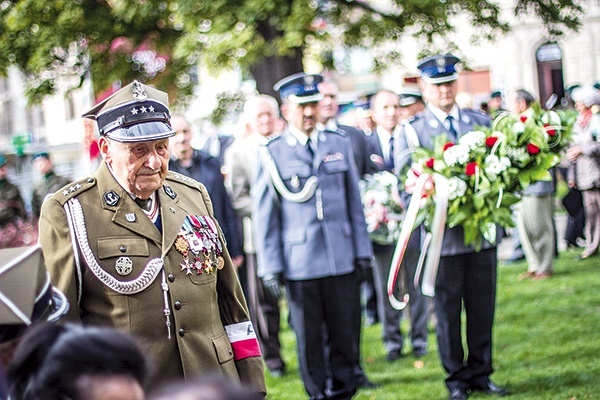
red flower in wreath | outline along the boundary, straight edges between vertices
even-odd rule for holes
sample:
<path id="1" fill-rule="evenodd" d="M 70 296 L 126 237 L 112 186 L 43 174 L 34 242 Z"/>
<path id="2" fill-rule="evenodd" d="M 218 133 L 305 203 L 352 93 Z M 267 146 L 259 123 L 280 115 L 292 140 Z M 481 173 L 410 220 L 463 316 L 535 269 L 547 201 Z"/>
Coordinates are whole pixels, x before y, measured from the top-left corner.
<path id="1" fill-rule="evenodd" d="M 433 169 L 434 168 L 435 160 L 434 158 L 429 158 L 426 162 L 426 164 L 425 162 L 426 167 Z"/>
<path id="2" fill-rule="evenodd" d="M 486 139 L 485 143 L 488 148 L 492 148 L 498 140 L 498 137 L 494 136 L 490 136 Z"/>
<path id="3" fill-rule="evenodd" d="M 534 144 L 532 143 L 528 143 L 527 146 L 527 150 L 530 155 L 536 155 L 540 153 L 540 148 Z"/>
<path id="4" fill-rule="evenodd" d="M 445 143 L 443 147 L 443 151 L 445 151 L 449 148 L 454 146 L 455 144 L 452 142 L 448 142 L 446 143 Z"/>
<path id="5" fill-rule="evenodd" d="M 528 117 L 525 115 L 520 115 L 519 118 L 522 123 L 525 123 L 527 121 Z"/>
<path id="6" fill-rule="evenodd" d="M 465 172 L 467 176 L 471 176 L 475 175 L 478 167 L 478 164 L 475 162 L 471 162 L 466 165 Z"/>
<path id="7" fill-rule="evenodd" d="M 547 134 L 552 137 L 556 136 L 557 132 L 556 131 L 553 127 L 548 124 L 544 124 L 544 128 Z"/>

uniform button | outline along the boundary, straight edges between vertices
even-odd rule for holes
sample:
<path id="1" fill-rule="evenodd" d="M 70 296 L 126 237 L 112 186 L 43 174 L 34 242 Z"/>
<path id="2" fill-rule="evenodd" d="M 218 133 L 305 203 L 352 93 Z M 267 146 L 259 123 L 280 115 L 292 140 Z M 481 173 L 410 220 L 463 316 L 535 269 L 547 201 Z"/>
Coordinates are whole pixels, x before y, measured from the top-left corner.
<path id="1" fill-rule="evenodd" d="M 174 304 L 174 306 L 176 310 L 180 310 L 182 306 L 181 302 L 180 301 L 176 301 Z"/>
<path id="2" fill-rule="evenodd" d="M 119 248 L 120 252 L 125 253 L 127 249 L 126 248 L 124 245 L 121 245 Z"/>
<path id="3" fill-rule="evenodd" d="M 184 337 L 185 333 L 184 329 L 179 329 L 179 331 L 178 332 L 180 337 Z"/>
<path id="4" fill-rule="evenodd" d="M 94 179 L 92 178 L 88 178 L 87 181 L 89 183 L 93 183 L 94 181 Z"/>
<path id="5" fill-rule="evenodd" d="M 168 277 L 169 282 L 172 282 L 170 283 L 174 282 L 175 278 L 173 274 L 169 274 Z"/>

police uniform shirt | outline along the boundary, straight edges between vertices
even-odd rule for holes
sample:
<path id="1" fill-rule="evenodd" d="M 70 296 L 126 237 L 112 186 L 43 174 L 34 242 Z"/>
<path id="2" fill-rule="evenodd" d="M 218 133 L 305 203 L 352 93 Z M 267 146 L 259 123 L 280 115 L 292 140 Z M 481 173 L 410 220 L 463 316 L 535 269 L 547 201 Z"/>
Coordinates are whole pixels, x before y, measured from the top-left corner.
<path id="1" fill-rule="evenodd" d="M 385 161 L 385 165 L 390 165 L 390 139 L 393 137 L 391 133 L 380 126 L 376 127 L 376 132 L 384 159 Z"/>

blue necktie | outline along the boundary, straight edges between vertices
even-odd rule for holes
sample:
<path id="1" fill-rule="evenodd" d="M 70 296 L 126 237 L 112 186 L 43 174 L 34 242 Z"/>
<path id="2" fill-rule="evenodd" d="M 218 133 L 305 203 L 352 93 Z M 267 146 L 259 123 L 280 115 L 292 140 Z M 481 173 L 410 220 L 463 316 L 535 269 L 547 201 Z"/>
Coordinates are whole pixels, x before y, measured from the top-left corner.
<path id="1" fill-rule="evenodd" d="M 313 148 L 313 144 L 311 138 L 309 137 L 306 144 L 307 149 L 311 157 L 311 160 L 314 159 L 315 153 L 315 149 Z"/>
<path id="2" fill-rule="evenodd" d="M 458 134 L 453 124 L 453 122 L 454 118 L 450 115 L 448 115 L 446 119 L 446 122 L 447 120 L 449 124 L 449 128 L 448 129 L 451 137 L 449 137 L 449 140 L 452 141 L 456 141 L 458 137 Z"/>
<path id="3" fill-rule="evenodd" d="M 395 165 L 394 156 L 394 138 L 392 135 L 389 140 L 389 146 L 388 163 L 388 167 L 390 170 L 394 169 Z"/>

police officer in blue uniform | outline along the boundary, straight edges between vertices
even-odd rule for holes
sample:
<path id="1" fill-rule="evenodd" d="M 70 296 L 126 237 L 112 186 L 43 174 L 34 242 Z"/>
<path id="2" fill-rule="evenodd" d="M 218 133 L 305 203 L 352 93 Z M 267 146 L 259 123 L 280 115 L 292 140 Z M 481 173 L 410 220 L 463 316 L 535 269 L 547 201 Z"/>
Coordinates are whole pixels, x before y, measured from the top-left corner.
<path id="1" fill-rule="evenodd" d="M 445 230 L 441 258 L 435 286 L 435 304 L 438 346 L 442 364 L 448 375 L 445 382 L 450 393 L 449 399 L 456 400 L 466 399 L 471 391 L 482 391 L 489 394 L 506 395 L 508 391 L 495 385 L 489 378 L 492 372 L 492 330 L 495 307 L 497 259 L 496 244 L 485 242 L 481 251 L 464 245 L 464 234 L 461 226 Z M 401 165 L 410 161 L 404 156 L 408 148 L 420 146 L 432 149 L 433 137 L 444 135 L 453 143 L 476 126 L 490 126 L 490 118 L 481 111 L 459 108 L 455 102 L 458 74 L 454 66 L 460 61 L 457 57 L 448 54 L 432 56 L 421 61 L 418 66 L 421 72 L 421 88 L 427 104 L 427 109 L 404 125 L 398 138 L 399 143 L 397 156 Z M 468 355 L 466 359 L 461 336 L 461 313 L 463 306 L 466 314 Z"/>
<path id="2" fill-rule="evenodd" d="M 290 310 L 290 323 L 296 335 L 300 370 L 305 388 L 311 399 L 350 399 L 356 391 L 354 372 L 357 358 L 355 341 L 356 327 L 353 313 L 359 309 L 359 269 L 370 267 L 372 252 L 359 193 L 357 172 L 354 163 L 350 142 L 340 133 L 316 130 L 318 102 L 322 97 L 316 86 L 322 81 L 322 76 L 299 73 L 286 78 L 274 85 L 283 100 L 282 113 L 289 125 L 282 135 L 272 140 L 262 148 L 254 189 L 255 225 L 259 276 L 263 277 L 264 287 L 277 294 L 280 283 L 285 282 Z"/>

